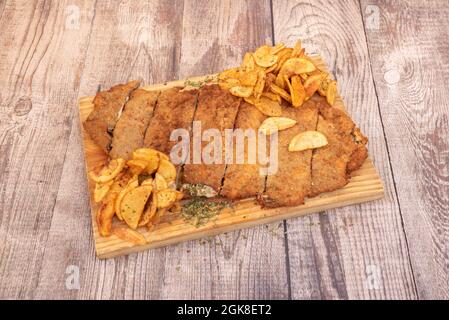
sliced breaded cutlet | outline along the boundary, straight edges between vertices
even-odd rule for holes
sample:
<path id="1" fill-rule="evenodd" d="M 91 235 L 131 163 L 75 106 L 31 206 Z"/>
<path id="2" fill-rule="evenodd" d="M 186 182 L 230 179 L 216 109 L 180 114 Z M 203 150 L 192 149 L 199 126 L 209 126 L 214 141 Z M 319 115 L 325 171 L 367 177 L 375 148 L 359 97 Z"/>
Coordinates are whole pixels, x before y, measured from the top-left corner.
<path id="1" fill-rule="evenodd" d="M 255 107 L 245 102 L 240 105 L 234 128 L 236 134 L 245 134 L 245 139 L 241 140 L 234 138 L 233 141 L 234 155 L 232 164 L 227 165 L 223 186 L 220 194 L 232 200 L 251 198 L 264 192 L 266 175 L 261 173 L 257 154 L 258 140 L 258 129 L 262 123 L 267 117 L 263 114 Z M 236 163 L 239 156 L 243 159 L 243 163 Z M 242 154 L 237 154 L 238 150 L 242 151 Z M 239 148 L 236 147 L 239 142 Z"/>
<path id="2" fill-rule="evenodd" d="M 351 136 L 357 147 L 351 155 L 350 159 L 347 166 L 347 169 L 349 173 L 354 171 L 358 169 L 362 166 L 368 155 L 366 144 L 368 143 L 368 139 L 362 134 L 359 128 L 355 125 L 353 121 L 347 113 L 335 107 L 331 107 L 326 101 L 325 98 L 319 97 L 319 110 L 324 119 L 332 123 L 338 130 L 346 135 Z"/>
<path id="3" fill-rule="evenodd" d="M 144 146 L 158 150 L 167 154 L 170 154 L 171 149 L 178 142 L 174 141 L 170 141 L 170 136 L 173 130 L 178 129 L 185 129 L 190 131 L 192 121 L 193 121 L 198 90 L 180 90 L 182 89 L 177 87 L 165 90 L 160 93 L 154 112 L 147 129 L 144 141 Z"/>
<path id="4" fill-rule="evenodd" d="M 320 116 L 318 121 L 317 130 L 325 135 L 328 140 L 328 145 L 313 151 L 312 166 L 312 189 L 311 196 L 316 196 L 322 193 L 336 190 L 345 186 L 349 181 L 351 172 L 358 169 L 363 163 L 367 157 L 367 150 L 366 148 L 367 138 L 362 135 L 349 116 L 343 111 L 337 108 L 328 105 L 325 98 L 318 98 L 318 105 Z"/>
<path id="5" fill-rule="evenodd" d="M 93 101 L 94 109 L 84 123 L 84 128 L 94 142 L 104 151 L 108 153 L 110 149 L 112 137 L 112 133 L 114 129 L 121 111 L 129 97 L 130 93 L 138 87 L 140 83 L 139 81 L 132 81 L 128 83 L 115 86 L 108 90 L 99 92 L 95 97 Z"/>
<path id="6" fill-rule="evenodd" d="M 112 147 L 110 155 L 113 159 L 117 158 L 130 159 L 134 150 L 143 146 L 145 133 L 150 121 L 160 91 L 149 91 L 142 89 L 137 89 L 132 93 L 130 98 L 126 104 L 113 132 Z"/>
<path id="7" fill-rule="evenodd" d="M 193 140 L 191 144 L 191 154 L 190 163 L 184 166 L 184 173 L 183 182 L 190 184 L 204 184 L 213 188 L 216 192 L 220 191 L 222 181 L 225 171 L 226 166 L 225 161 L 225 129 L 233 129 L 241 99 L 234 96 L 227 91 L 223 90 L 217 85 L 207 85 L 200 89 L 197 108 L 194 121 L 201 126 L 201 135 L 205 130 L 212 129 L 216 129 L 221 137 L 221 155 L 212 155 L 222 160 L 220 164 L 209 164 L 204 162 L 204 156 L 200 164 L 193 163 L 195 150 L 192 150 Z M 204 153 L 204 149 L 210 142 L 201 142 L 200 150 L 196 150 Z"/>
<path id="8" fill-rule="evenodd" d="M 308 150 L 300 152 L 289 152 L 289 145 L 292 139 L 301 132 L 315 130 L 317 124 L 318 112 L 315 101 L 312 99 L 305 103 L 300 108 L 282 107 L 282 117 L 286 117 L 297 121 L 296 125 L 289 129 L 278 132 L 278 169 L 276 173 L 267 177 L 265 196 L 269 199 L 264 203 L 269 207 L 292 206 L 303 204 L 305 199 L 309 194 L 311 190 L 311 171 L 312 151 Z"/>

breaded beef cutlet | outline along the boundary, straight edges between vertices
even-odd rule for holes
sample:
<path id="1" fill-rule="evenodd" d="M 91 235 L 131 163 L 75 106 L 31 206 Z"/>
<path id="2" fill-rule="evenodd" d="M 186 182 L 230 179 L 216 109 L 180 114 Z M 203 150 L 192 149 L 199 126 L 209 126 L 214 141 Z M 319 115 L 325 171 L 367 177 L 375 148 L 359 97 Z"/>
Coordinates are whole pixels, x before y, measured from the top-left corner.
<path id="1" fill-rule="evenodd" d="M 264 204 L 269 207 L 292 206 L 303 204 L 305 197 L 309 195 L 311 191 L 311 171 L 312 151 L 308 150 L 300 152 L 289 152 L 289 145 L 292 139 L 301 132 L 315 130 L 317 122 L 318 112 L 315 101 L 312 99 L 305 103 L 300 108 L 282 107 L 282 117 L 286 117 L 297 121 L 296 125 L 289 129 L 278 132 L 278 169 L 276 173 L 267 177 L 265 196 L 269 199 Z"/>
<path id="2" fill-rule="evenodd" d="M 328 142 L 327 146 L 314 150 L 312 160 L 312 189 L 311 196 L 316 196 L 322 193 L 332 191 L 344 187 L 349 181 L 349 175 L 347 167 L 353 153 L 357 147 L 351 136 L 338 128 L 334 122 L 325 119 L 320 115 L 318 122 L 317 130 L 326 136 Z"/>
<path id="3" fill-rule="evenodd" d="M 132 82 L 115 86 L 108 90 L 99 92 L 95 97 L 93 101 L 94 109 L 84 123 L 84 127 L 91 138 L 102 150 L 108 153 L 110 149 L 112 137 L 112 132 L 114 129 L 121 111 L 127 100 L 131 92 L 135 90 L 139 86 L 140 82 L 138 81 L 130 81 Z"/>
<path id="4" fill-rule="evenodd" d="M 194 120 L 201 124 L 201 130 L 216 129 L 221 133 L 222 143 L 222 154 L 216 157 L 221 159 L 221 164 L 207 164 L 202 161 L 200 165 L 192 163 L 193 155 L 191 154 L 190 164 L 184 165 L 184 173 L 183 182 L 190 184 L 197 184 L 201 183 L 212 187 L 216 192 L 220 191 L 222 181 L 225 171 L 226 166 L 225 161 L 225 144 L 224 133 L 225 129 L 233 129 L 241 99 L 234 96 L 227 91 L 223 90 L 217 85 L 206 85 L 200 89 L 197 108 Z M 201 142 L 201 152 L 209 143 L 207 142 Z M 196 152 L 193 149 L 191 153 Z"/>
<path id="5" fill-rule="evenodd" d="M 171 88 L 161 92 L 156 105 L 153 116 L 151 119 L 145 135 L 144 144 L 145 147 L 153 148 L 169 155 L 172 148 L 177 142 L 175 141 L 170 141 L 171 132 L 176 129 L 183 129 L 190 130 L 193 119 L 198 90 L 181 90 L 181 88 Z"/>
<path id="6" fill-rule="evenodd" d="M 223 186 L 220 194 L 225 197 L 233 200 L 251 198 L 264 192 L 266 175 L 261 175 L 260 166 L 257 161 L 257 150 L 248 150 L 249 146 L 250 138 L 245 139 L 244 144 L 242 157 L 244 164 L 236 164 L 237 154 L 236 143 L 238 140 L 234 138 L 234 153 L 234 162 L 227 165 Z M 245 102 L 243 102 L 240 106 L 235 123 L 235 130 L 251 130 L 253 135 L 253 142 L 257 147 L 258 129 L 262 123 L 267 117 L 263 114 L 255 107 Z M 249 156 L 254 157 L 255 163 L 249 163 Z M 255 154 L 250 155 L 249 152 L 254 152 Z"/>
<path id="7" fill-rule="evenodd" d="M 332 123 L 338 130 L 346 135 L 351 136 L 356 145 L 356 148 L 350 157 L 347 167 L 348 174 L 358 169 L 362 166 L 368 155 L 366 146 L 368 139 L 363 135 L 358 127 L 354 123 L 347 113 L 335 107 L 332 107 L 327 103 L 325 98 L 316 96 L 320 113 L 324 119 Z"/>
<path id="8" fill-rule="evenodd" d="M 149 124 L 160 91 L 149 91 L 142 89 L 137 89 L 132 93 L 130 98 L 126 104 L 113 132 L 112 147 L 110 155 L 113 159 L 117 158 L 130 159 L 134 150 L 143 146 L 144 139 L 146 130 Z"/>

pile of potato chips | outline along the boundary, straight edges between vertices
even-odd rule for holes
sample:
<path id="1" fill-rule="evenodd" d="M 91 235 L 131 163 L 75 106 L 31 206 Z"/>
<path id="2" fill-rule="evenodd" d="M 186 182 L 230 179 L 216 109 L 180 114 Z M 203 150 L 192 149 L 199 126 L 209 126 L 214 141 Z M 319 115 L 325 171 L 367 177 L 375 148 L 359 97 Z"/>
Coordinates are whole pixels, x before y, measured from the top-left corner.
<path id="1" fill-rule="evenodd" d="M 96 217 L 99 232 L 102 237 L 110 236 L 112 232 L 120 238 L 138 244 L 146 243 L 144 236 L 135 230 L 139 227 L 146 226 L 151 229 L 161 215 L 168 210 L 180 210 L 179 201 L 183 198 L 183 193 L 176 190 L 176 178 L 177 172 L 175 167 L 170 161 L 168 156 L 156 150 L 147 148 L 142 148 L 134 151 L 131 160 L 117 159 L 112 160 L 97 173 L 93 172 L 89 173 L 91 179 L 96 183 L 94 193 L 94 201 L 100 204 Z M 112 229 L 112 223 L 115 216 L 126 223 L 128 227 L 123 226 Z"/>
<path id="2" fill-rule="evenodd" d="M 329 104 L 334 105 L 337 92 L 337 86 L 336 81 L 332 80 L 329 74 L 318 69 L 302 47 L 299 40 L 293 48 L 288 48 L 282 43 L 272 47 L 266 45 L 259 48 L 253 53 L 247 53 L 244 57 L 242 66 L 221 72 L 218 77 L 220 87 L 225 90 L 229 90 L 233 95 L 244 98 L 246 102 L 252 104 L 267 116 L 275 117 L 281 115 L 281 103 L 283 99 L 296 108 L 300 107 L 317 92 L 321 95 L 326 97 Z"/>

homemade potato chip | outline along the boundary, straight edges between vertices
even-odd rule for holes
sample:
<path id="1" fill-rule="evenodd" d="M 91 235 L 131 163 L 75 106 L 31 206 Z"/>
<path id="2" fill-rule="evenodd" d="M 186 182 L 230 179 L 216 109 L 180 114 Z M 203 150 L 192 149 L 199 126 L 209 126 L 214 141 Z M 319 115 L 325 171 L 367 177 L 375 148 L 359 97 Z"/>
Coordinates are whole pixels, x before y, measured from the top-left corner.
<path id="1" fill-rule="evenodd" d="M 140 186 L 126 193 L 122 200 L 120 207 L 121 216 L 130 228 L 135 229 L 137 228 L 140 218 L 142 214 L 147 201 L 153 190 L 152 186 Z"/>
<path id="2" fill-rule="evenodd" d="M 249 97 L 245 97 L 244 100 L 248 103 L 255 106 L 256 104 L 256 103 L 260 100 L 254 97 L 255 96 L 251 96 Z"/>
<path id="3" fill-rule="evenodd" d="M 104 169 L 101 171 L 99 176 L 95 175 L 94 171 L 89 173 L 89 174 L 93 181 L 97 182 L 98 183 L 105 183 L 110 181 L 114 179 L 123 169 L 125 165 L 125 160 L 120 158 L 118 158 L 110 161 L 106 169 Z"/>
<path id="4" fill-rule="evenodd" d="M 161 175 L 165 180 L 168 184 L 169 183 L 176 180 L 177 171 L 176 170 L 175 166 L 169 161 L 165 160 L 161 160 L 159 166 L 157 170 L 157 174 Z"/>
<path id="5" fill-rule="evenodd" d="M 174 190 L 170 189 L 164 189 L 166 190 L 157 191 L 157 207 L 160 208 L 167 208 L 170 206 L 177 200 L 178 196 L 178 192 Z"/>
<path id="6" fill-rule="evenodd" d="M 315 71 L 316 69 L 315 65 L 309 60 L 303 57 L 299 58 L 291 58 L 286 61 L 282 67 L 279 72 L 282 76 L 286 75 L 290 77 L 294 75 L 298 75 L 304 73 L 309 73 Z"/>
<path id="7" fill-rule="evenodd" d="M 227 80 L 223 80 L 219 81 L 219 85 L 221 89 L 225 90 L 229 90 L 234 87 L 240 85 L 240 81 L 237 79 L 225 79 Z"/>
<path id="8" fill-rule="evenodd" d="M 289 151 L 294 152 L 320 148 L 326 146 L 328 143 L 326 136 L 321 133 L 317 131 L 305 131 L 295 136 L 291 141 L 289 147 Z"/>
<path id="9" fill-rule="evenodd" d="M 168 188 L 168 184 L 164 177 L 161 174 L 157 173 L 155 174 L 155 178 L 153 182 L 153 187 L 154 185 L 155 190 L 163 190 Z"/>
<path id="10" fill-rule="evenodd" d="M 140 183 L 141 186 L 147 185 L 151 185 L 152 186 L 154 182 L 154 179 L 152 177 L 148 177 L 150 178 L 147 178 Z"/>
<path id="11" fill-rule="evenodd" d="M 285 90 L 281 88 L 274 84 L 271 84 L 270 89 L 272 92 L 280 96 L 281 97 L 285 100 L 291 103 L 292 102 L 291 97 Z"/>
<path id="12" fill-rule="evenodd" d="M 272 92 L 264 92 L 263 91 L 262 96 L 266 97 L 271 100 L 274 101 L 279 102 L 277 103 L 281 104 L 282 100 L 281 96 Z"/>
<path id="13" fill-rule="evenodd" d="M 117 216 L 119 220 L 123 220 L 123 218 L 121 214 L 121 208 L 120 210 L 122 200 L 125 195 L 130 191 L 135 188 L 139 186 L 138 182 L 137 177 L 133 177 L 128 183 L 126 187 L 122 189 L 115 200 L 114 207 L 116 215 Z"/>
<path id="14" fill-rule="evenodd" d="M 245 98 L 245 97 L 249 97 L 251 96 L 253 92 L 253 88 L 251 87 L 237 86 L 230 89 L 230 93 L 234 95 L 235 96 Z"/>
<path id="15" fill-rule="evenodd" d="M 278 61 L 276 65 L 276 67 L 273 72 L 278 72 L 288 59 L 290 59 L 292 54 L 293 50 L 292 48 L 285 48 L 280 51 L 280 52 L 276 54 L 278 57 Z"/>
<path id="16" fill-rule="evenodd" d="M 335 101 L 337 93 L 337 82 L 335 81 L 331 81 L 328 86 L 326 91 L 326 95 L 327 101 L 332 107 L 335 103 Z"/>
<path id="17" fill-rule="evenodd" d="M 292 104 L 294 107 L 298 107 L 302 106 L 306 98 L 306 92 L 304 87 L 301 81 L 301 79 L 298 75 L 291 77 L 291 81 L 290 90 L 292 100 Z"/>
<path id="18" fill-rule="evenodd" d="M 152 219 L 155 215 L 157 211 L 157 194 L 158 193 L 154 192 L 152 194 L 152 199 L 150 205 L 145 209 L 143 214 L 142 215 L 138 225 L 139 227 L 144 226 L 146 226 Z"/>
<path id="19" fill-rule="evenodd" d="M 313 75 L 307 78 L 308 79 L 304 81 L 304 88 L 306 93 L 306 97 L 310 98 L 311 97 L 312 97 L 319 88 L 321 84 L 321 74 L 316 74 L 318 75 Z"/>
<path id="20" fill-rule="evenodd" d="M 229 69 L 222 72 L 218 75 L 218 79 L 220 80 L 235 79 L 239 79 L 239 68 L 231 68 L 233 69 Z"/>
<path id="21" fill-rule="evenodd" d="M 111 187 L 108 193 L 104 198 L 100 207 L 97 212 L 96 219 L 99 232 L 101 236 L 107 236 L 111 235 L 112 221 L 115 214 L 115 208 L 114 204 L 116 199 L 126 183 L 126 180 L 130 177 L 126 174 L 121 174 L 114 182 Z"/>
<path id="22" fill-rule="evenodd" d="M 95 184 L 94 195 L 94 200 L 97 204 L 99 202 L 106 196 L 110 189 L 113 183 L 113 180 L 112 180 L 105 183 L 97 183 Z"/>
<path id="23" fill-rule="evenodd" d="M 141 148 L 134 151 L 132 156 L 133 160 L 142 160 L 147 162 L 148 164 L 145 170 L 147 174 L 151 174 L 155 172 L 157 169 L 159 165 L 159 161 L 160 157 L 159 155 L 159 151 L 154 150 L 149 148 Z"/>
<path id="24" fill-rule="evenodd" d="M 123 226 L 114 227 L 113 232 L 113 234 L 120 239 L 124 241 L 132 243 L 136 245 L 143 245 L 147 243 L 147 241 L 143 235 L 137 231 L 128 228 Z"/>
<path id="25" fill-rule="evenodd" d="M 280 43 L 276 45 L 271 48 L 270 52 L 271 54 L 275 55 L 285 48 L 285 44 L 281 43 Z"/>
<path id="26" fill-rule="evenodd" d="M 297 121 L 294 120 L 289 118 L 281 117 L 270 117 L 263 121 L 263 122 L 259 128 L 258 131 L 264 134 L 265 135 L 270 135 L 276 132 L 288 129 L 296 125 Z"/>
<path id="27" fill-rule="evenodd" d="M 297 41 L 293 49 L 291 56 L 294 57 L 301 57 L 302 55 L 302 49 L 303 51 L 302 47 L 301 40 L 297 40 Z"/>
<path id="28" fill-rule="evenodd" d="M 240 75 L 239 80 L 241 85 L 244 86 L 249 87 L 253 87 L 255 86 L 257 81 L 258 81 L 258 72 L 255 70 L 251 70 L 253 71 L 240 72 Z"/>
<path id="29" fill-rule="evenodd" d="M 266 74 L 263 70 L 259 70 L 257 76 L 257 82 L 254 88 L 254 97 L 257 99 L 259 99 L 264 89 L 265 85 Z"/>
<path id="30" fill-rule="evenodd" d="M 255 70 L 255 62 L 252 54 L 250 53 L 246 53 L 244 56 L 243 61 L 241 67 L 242 70 L 247 71 L 251 71 Z"/>
<path id="31" fill-rule="evenodd" d="M 147 161 L 138 159 L 139 160 L 133 160 L 135 159 L 131 160 L 130 160 L 126 163 L 130 170 L 134 175 L 138 175 L 144 171 L 145 169 L 149 164 Z"/>
<path id="32" fill-rule="evenodd" d="M 271 53 L 271 48 L 267 46 L 262 46 L 255 51 L 254 55 L 254 59 L 257 65 L 266 68 L 268 68 L 272 66 L 277 62 L 278 58 L 277 56 Z"/>
<path id="33" fill-rule="evenodd" d="M 282 109 L 279 103 L 271 100 L 265 97 L 261 97 L 258 101 L 254 102 L 257 109 L 267 116 L 274 117 L 281 116 L 282 112 Z"/>

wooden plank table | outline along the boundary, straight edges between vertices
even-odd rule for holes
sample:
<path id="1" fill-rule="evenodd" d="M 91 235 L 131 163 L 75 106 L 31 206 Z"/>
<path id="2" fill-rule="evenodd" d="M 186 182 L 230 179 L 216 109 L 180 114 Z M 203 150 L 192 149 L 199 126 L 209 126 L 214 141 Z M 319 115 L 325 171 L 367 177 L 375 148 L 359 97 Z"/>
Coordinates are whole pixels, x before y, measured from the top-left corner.
<path id="1" fill-rule="evenodd" d="M 132 1 L 23 1 L 1 0 L 0 8 L 0 298 L 158 299 L 171 298 L 362 299 L 449 299 L 449 116 L 447 83 L 449 79 L 449 46 L 445 37 L 449 32 L 449 5 L 438 0 L 378 1 L 353 0 L 263 1 L 194 1 L 184 0 L 136 2 Z M 138 77 L 148 84 L 212 73 L 237 64 L 245 52 L 265 43 L 282 42 L 291 45 L 300 37 L 309 52 L 321 53 L 337 79 L 348 110 L 370 139 L 369 152 L 385 184 L 386 196 L 383 200 L 254 228 L 108 260 L 95 258 L 78 120 L 77 97 L 94 94 L 97 89 Z"/>

